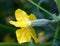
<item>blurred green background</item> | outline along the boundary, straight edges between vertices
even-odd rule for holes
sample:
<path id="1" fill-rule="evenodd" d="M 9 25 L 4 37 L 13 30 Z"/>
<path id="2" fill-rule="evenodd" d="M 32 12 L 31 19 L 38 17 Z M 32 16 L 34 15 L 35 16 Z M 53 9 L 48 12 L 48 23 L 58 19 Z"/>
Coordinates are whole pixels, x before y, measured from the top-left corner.
<path id="1" fill-rule="evenodd" d="M 26 43 L 19 45 L 21 44 L 18 44 L 16 37 L 15 31 L 17 30 L 15 29 L 19 29 L 9 24 L 9 20 L 15 20 L 15 15 L 14 17 L 15 13 L 14 15 L 16 9 L 20 8 L 21 9 L 27 12 L 28 14 L 33 13 L 36 15 L 37 19 L 45 18 L 46 19 L 50 19 L 51 21 L 52 17 L 43 11 L 32 4 L 27 0 L 0 0 L 0 46 L 52 46 L 52 44 L 54 37 L 57 26 L 57 23 L 51 23 L 47 25 L 40 27 L 42 26 L 36 27 L 32 27 L 34 28 L 37 35 L 37 37 L 40 32 L 44 32 L 45 33 L 43 37 L 46 39 L 43 39 L 47 42 L 43 43 L 43 41 L 41 45 L 41 43 L 35 44 L 32 40 L 30 43 Z M 56 14 L 58 17 L 59 14 L 57 6 L 54 0 L 31 0 L 40 6 L 47 10 L 53 14 Z M 59 46 L 60 42 L 59 36 L 60 37 L 59 33 L 58 32 L 57 40 L 55 41 L 53 46 Z"/>

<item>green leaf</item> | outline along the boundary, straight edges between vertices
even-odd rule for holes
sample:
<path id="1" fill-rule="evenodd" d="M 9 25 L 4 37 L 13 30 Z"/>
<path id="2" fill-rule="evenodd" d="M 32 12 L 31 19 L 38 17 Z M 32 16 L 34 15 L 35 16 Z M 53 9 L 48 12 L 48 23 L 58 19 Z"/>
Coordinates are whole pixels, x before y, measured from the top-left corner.
<path id="1" fill-rule="evenodd" d="M 37 44 L 29 43 L 21 44 L 9 42 L 8 43 L 2 42 L 1 44 L 0 42 L 0 46 L 51 46 L 52 45 L 52 41 L 51 43 L 41 44 Z"/>
<path id="2" fill-rule="evenodd" d="M 2 24 L 0 24 L 0 28 L 2 28 L 12 30 L 16 30 L 16 28 L 12 27 Z"/>

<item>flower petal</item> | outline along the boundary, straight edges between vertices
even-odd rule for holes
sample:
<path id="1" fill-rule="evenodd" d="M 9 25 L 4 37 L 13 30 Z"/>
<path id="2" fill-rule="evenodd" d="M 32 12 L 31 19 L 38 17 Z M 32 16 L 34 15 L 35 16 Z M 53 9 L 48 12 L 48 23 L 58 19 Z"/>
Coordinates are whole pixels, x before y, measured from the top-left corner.
<path id="1" fill-rule="evenodd" d="M 17 27 L 20 27 L 20 23 L 19 23 L 15 21 L 11 21 L 13 20 L 9 21 L 9 23 Z"/>
<path id="2" fill-rule="evenodd" d="M 23 22 L 25 21 L 17 22 L 19 21 L 15 22 L 17 21 L 11 21 L 13 20 L 9 21 L 9 23 L 17 27 L 22 27 L 20 28 L 25 27 L 27 27 L 29 25 L 28 22 Z"/>
<path id="3" fill-rule="evenodd" d="M 24 28 L 16 30 L 16 33 L 17 39 L 20 44 L 26 42 L 30 42 L 31 38 L 31 33 L 28 28 Z"/>
<path id="4" fill-rule="evenodd" d="M 24 11 L 20 9 L 17 9 L 15 12 L 15 16 L 17 21 L 23 20 L 27 21 L 29 19 L 27 13 Z"/>
<path id="5" fill-rule="evenodd" d="M 30 14 L 29 17 L 30 20 L 36 20 L 37 19 L 35 15 L 34 14 Z"/>
<path id="6" fill-rule="evenodd" d="M 32 38 L 34 39 L 35 43 L 38 43 L 38 39 L 34 30 L 32 27 L 30 27 L 31 33 Z"/>

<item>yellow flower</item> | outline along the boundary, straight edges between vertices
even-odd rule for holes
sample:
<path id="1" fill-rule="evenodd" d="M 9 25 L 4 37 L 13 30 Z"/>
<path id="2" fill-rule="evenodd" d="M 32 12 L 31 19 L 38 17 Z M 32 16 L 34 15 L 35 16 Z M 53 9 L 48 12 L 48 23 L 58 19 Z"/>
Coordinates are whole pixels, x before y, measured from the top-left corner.
<path id="1" fill-rule="evenodd" d="M 30 42 L 31 38 L 33 38 L 36 44 L 37 42 L 38 44 L 38 38 L 37 40 L 36 34 L 34 30 L 31 26 L 30 24 L 32 23 L 29 21 L 32 21 L 36 19 L 35 15 L 33 14 L 28 15 L 26 12 L 20 9 L 17 9 L 15 12 L 15 16 L 17 21 L 12 21 L 12 19 L 9 23 L 17 27 L 21 27 L 21 29 L 16 30 L 16 33 L 17 39 L 20 44 L 26 42 Z"/>

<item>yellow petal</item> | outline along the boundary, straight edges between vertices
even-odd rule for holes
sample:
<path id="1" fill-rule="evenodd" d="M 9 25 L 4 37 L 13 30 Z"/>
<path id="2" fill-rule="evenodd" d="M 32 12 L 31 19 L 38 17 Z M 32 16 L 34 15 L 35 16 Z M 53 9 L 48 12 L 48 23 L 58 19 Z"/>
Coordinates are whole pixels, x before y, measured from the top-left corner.
<path id="1" fill-rule="evenodd" d="M 31 38 L 31 33 L 28 28 L 21 28 L 23 29 L 16 30 L 16 33 L 17 39 L 20 44 L 26 42 L 30 42 Z"/>
<path id="2" fill-rule="evenodd" d="M 20 23 L 19 23 L 15 21 L 9 21 L 9 23 L 17 27 L 20 27 Z"/>
<path id="3" fill-rule="evenodd" d="M 30 27 L 31 33 L 32 38 L 34 39 L 35 43 L 38 43 L 38 39 L 34 30 L 32 27 Z"/>
<path id="4" fill-rule="evenodd" d="M 30 20 L 36 20 L 37 19 L 35 15 L 34 14 L 30 14 L 29 17 Z"/>
<path id="5" fill-rule="evenodd" d="M 22 29 L 22 27 L 26 27 L 29 26 L 29 22 L 27 21 L 17 21 Z"/>
<path id="6" fill-rule="evenodd" d="M 9 21 L 9 23 L 17 27 L 25 27 L 29 26 L 28 22 L 20 21 L 21 22 L 16 21 L 18 22 L 14 21 Z"/>
<path id="7" fill-rule="evenodd" d="M 17 9 L 15 12 L 15 16 L 17 21 L 23 20 L 27 21 L 29 19 L 27 13 L 24 11 L 20 9 Z"/>

